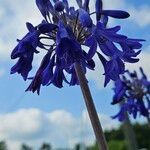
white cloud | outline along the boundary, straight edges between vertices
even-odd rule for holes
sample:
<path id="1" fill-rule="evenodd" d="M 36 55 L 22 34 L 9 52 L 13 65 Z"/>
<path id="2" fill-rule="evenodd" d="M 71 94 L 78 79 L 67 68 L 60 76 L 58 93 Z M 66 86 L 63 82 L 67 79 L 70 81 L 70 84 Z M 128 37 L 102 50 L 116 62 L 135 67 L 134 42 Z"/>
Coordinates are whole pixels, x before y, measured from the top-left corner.
<path id="1" fill-rule="evenodd" d="M 1 20 L 4 14 L 4 8 L 1 8 L 0 11 L 0 18 Z"/>
<path id="2" fill-rule="evenodd" d="M 142 6 L 139 8 L 131 7 L 130 6 L 129 11 L 131 15 L 130 19 L 140 26 L 141 27 L 149 26 L 150 24 L 150 18 L 149 13 L 150 7 L 148 6 Z"/>
<path id="3" fill-rule="evenodd" d="M 7 59 L 10 55 L 11 49 L 11 45 L 9 41 L 8 42 L 7 44 L 6 41 L 0 38 L 0 58 L 2 62 L 2 60 L 6 60 L 6 57 Z M 9 44 L 8 45 L 8 43 L 9 43 Z"/>
<path id="4" fill-rule="evenodd" d="M 41 111 L 40 110 L 31 108 L 32 109 L 21 109 L 15 112 L 11 113 L 4 114 L 0 114 L 0 123 L 1 121 L 0 128 L 0 140 L 6 140 L 9 147 L 8 149 L 10 150 L 14 150 L 15 146 L 15 150 L 19 150 L 21 142 L 22 143 L 26 143 L 31 146 L 35 148 L 38 148 L 45 140 L 45 142 L 49 142 L 55 147 L 70 147 L 79 142 L 83 142 L 86 144 L 92 144 L 94 141 L 94 137 L 90 122 L 86 111 L 83 111 L 80 117 L 76 117 L 71 114 L 71 113 L 64 110 L 58 110 L 48 113 Z M 101 113 L 100 118 L 101 122 L 104 129 L 110 129 L 118 127 L 118 122 L 113 120 L 108 116 Z"/>

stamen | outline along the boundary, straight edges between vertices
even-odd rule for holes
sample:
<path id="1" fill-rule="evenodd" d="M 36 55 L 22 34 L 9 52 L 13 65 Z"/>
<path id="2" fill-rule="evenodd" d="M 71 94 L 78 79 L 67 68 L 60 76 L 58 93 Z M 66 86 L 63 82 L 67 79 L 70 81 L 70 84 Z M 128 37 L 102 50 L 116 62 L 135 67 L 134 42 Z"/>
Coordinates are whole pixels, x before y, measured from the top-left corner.
<path id="1" fill-rule="evenodd" d="M 67 21 L 65 12 L 63 10 L 62 15 L 63 19 L 65 24 L 67 24 Z"/>
<path id="2" fill-rule="evenodd" d="M 81 27 L 81 28 L 77 37 L 77 40 L 79 38 L 82 33 L 82 31 L 83 31 L 85 27 Z"/>
<path id="3" fill-rule="evenodd" d="M 74 28 L 73 33 L 75 34 L 76 29 L 78 21 L 79 13 L 77 10 L 77 15 Z"/>

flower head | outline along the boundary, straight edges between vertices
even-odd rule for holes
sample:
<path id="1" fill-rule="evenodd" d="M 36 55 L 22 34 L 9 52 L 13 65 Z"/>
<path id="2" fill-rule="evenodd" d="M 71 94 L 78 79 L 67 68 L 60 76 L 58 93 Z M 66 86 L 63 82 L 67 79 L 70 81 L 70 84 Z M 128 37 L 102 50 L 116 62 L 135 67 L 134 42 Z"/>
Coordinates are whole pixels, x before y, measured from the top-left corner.
<path id="1" fill-rule="evenodd" d="M 132 72 L 127 71 L 127 75 L 129 76 L 122 76 L 122 78 L 116 81 L 114 90 L 115 94 L 114 95 L 112 104 L 116 104 L 122 102 L 121 108 L 119 113 L 112 118 L 117 118 L 121 121 L 123 121 L 125 118 L 125 113 L 129 113 L 129 114 L 133 115 L 134 118 L 136 118 L 138 113 L 143 116 L 149 118 L 150 116 L 150 81 L 147 80 L 147 77 L 143 71 L 143 70 L 141 67 L 140 70 L 142 77 L 138 77 L 137 72 L 135 71 L 131 73 Z"/>
<path id="2" fill-rule="evenodd" d="M 110 80 L 115 81 L 119 79 L 121 74 L 125 73 L 125 67 L 124 62 L 128 62 L 133 63 L 139 61 L 136 57 L 141 51 L 134 51 L 142 47 L 141 43 L 139 43 L 143 40 L 137 39 L 131 39 L 124 35 L 119 34 L 120 26 L 113 27 L 111 28 L 107 28 L 108 19 L 111 17 L 121 19 L 127 18 L 130 16 L 127 12 L 120 10 L 103 10 L 103 5 L 101 0 L 96 0 L 95 7 L 95 13 L 91 12 L 89 5 L 90 0 L 76 0 L 79 7 L 77 9 L 72 6 L 70 7 L 67 0 L 53 0 L 53 3 L 49 0 L 36 0 L 36 4 L 44 19 L 40 24 L 35 27 L 28 22 L 27 25 L 29 31 L 22 40 L 18 40 L 18 44 L 11 54 L 11 58 L 14 59 L 19 58 L 19 59 L 15 66 L 12 66 L 11 73 L 15 73 L 17 72 L 21 74 L 26 81 L 32 68 L 32 63 L 34 55 L 42 50 L 46 50 L 47 52 L 40 66 L 32 80 L 31 84 L 27 89 L 27 91 L 39 92 L 42 84 L 43 86 L 52 84 L 59 88 L 63 87 L 63 81 L 72 86 L 79 84 L 75 70 L 74 65 L 75 62 L 79 62 L 85 74 L 88 69 L 94 70 L 96 64 L 93 59 L 94 55 L 98 55 L 104 67 L 105 83 L 105 87 Z M 95 14 L 96 18 L 96 25 L 91 16 Z M 66 74 L 68 74 L 70 78 L 66 78 Z"/>

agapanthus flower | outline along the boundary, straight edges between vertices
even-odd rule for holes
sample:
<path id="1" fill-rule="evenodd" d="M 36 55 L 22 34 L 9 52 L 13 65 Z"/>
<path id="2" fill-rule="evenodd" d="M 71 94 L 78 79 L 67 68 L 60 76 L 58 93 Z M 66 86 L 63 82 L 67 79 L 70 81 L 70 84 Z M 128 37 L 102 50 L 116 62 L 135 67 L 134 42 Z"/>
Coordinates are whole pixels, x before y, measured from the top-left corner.
<path id="1" fill-rule="evenodd" d="M 147 78 L 147 77 L 143 71 L 142 67 L 141 69 L 140 67 L 141 77 L 139 77 L 136 71 L 132 72 L 127 71 L 127 74 L 122 76 L 122 78 L 121 78 L 115 82 L 115 86 L 114 90 L 115 94 L 114 95 L 112 104 L 117 104 L 121 102 L 121 107 L 119 113 L 114 116 L 113 118 L 117 118 L 121 121 L 125 120 L 126 116 L 125 114 L 127 113 L 133 116 L 133 118 L 136 118 L 138 114 L 143 116 L 149 119 L 150 115 L 150 82 Z"/>
<path id="2" fill-rule="evenodd" d="M 59 88 L 63 87 L 63 81 L 71 86 L 79 84 L 76 73 L 74 65 L 77 62 L 79 62 L 85 75 L 88 69 L 94 70 L 96 64 L 93 59 L 94 55 L 98 55 L 104 67 L 105 83 L 105 87 L 110 80 L 115 81 L 119 79 L 121 74 L 125 73 L 125 62 L 134 63 L 139 60 L 135 57 L 140 53 L 140 49 L 142 46 L 140 39 L 131 39 L 126 36 L 119 33 L 121 27 L 117 26 L 108 28 L 107 25 L 109 17 L 121 19 L 129 18 L 129 13 L 121 10 L 103 10 L 102 4 L 102 0 L 96 0 L 95 5 L 95 12 L 89 8 L 89 0 L 76 0 L 78 7 L 70 6 L 67 0 L 36 0 L 36 4 L 43 17 L 42 22 L 35 27 L 29 23 L 27 23 L 27 27 L 29 31 L 22 40 L 18 40 L 18 44 L 11 54 L 11 58 L 14 59 L 18 58 L 18 62 L 11 68 L 11 73 L 20 73 L 25 80 L 29 78 L 32 80 L 31 83 L 27 89 L 27 91 L 37 92 L 39 94 L 41 85 L 46 86 L 52 84 Z M 44 57 L 38 70 L 33 78 L 30 78 L 29 74 L 32 68 L 32 64 L 34 55 L 40 53 L 42 49 L 47 51 Z M 92 19 L 91 15 L 95 15 L 96 23 Z"/>

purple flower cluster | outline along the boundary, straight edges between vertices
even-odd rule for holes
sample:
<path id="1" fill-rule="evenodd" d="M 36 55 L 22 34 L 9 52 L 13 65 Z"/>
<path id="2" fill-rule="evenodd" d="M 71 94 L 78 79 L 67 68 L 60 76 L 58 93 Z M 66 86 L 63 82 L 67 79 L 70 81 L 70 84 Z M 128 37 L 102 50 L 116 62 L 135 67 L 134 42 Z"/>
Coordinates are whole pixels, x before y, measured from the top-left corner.
<path id="1" fill-rule="evenodd" d="M 94 70 L 95 66 L 95 63 L 93 59 L 93 55 L 98 55 L 104 67 L 105 73 L 105 87 L 110 80 L 119 80 L 119 76 L 125 72 L 124 62 L 134 63 L 138 61 L 136 57 L 140 52 L 139 50 L 142 46 L 140 39 L 131 39 L 126 36 L 122 35 L 118 33 L 121 27 L 117 26 L 111 28 L 107 28 L 108 19 L 111 17 L 121 19 L 129 18 L 129 14 L 127 12 L 120 10 L 102 10 L 102 0 L 96 0 L 95 7 L 95 12 L 91 12 L 89 5 L 89 0 L 76 0 L 79 7 L 76 9 L 72 6 L 70 7 L 67 0 L 36 0 L 37 6 L 44 18 L 42 22 L 38 26 L 34 26 L 30 23 L 27 23 L 28 33 L 20 40 L 18 40 L 18 44 L 12 52 L 11 57 L 13 59 L 18 59 L 17 63 L 12 67 L 11 72 L 12 74 L 17 72 L 22 75 L 23 79 L 26 80 L 29 78 L 28 75 L 32 68 L 32 63 L 34 55 L 40 53 L 40 50 L 46 50 L 47 52 L 44 57 L 38 70 L 33 78 L 31 83 L 27 89 L 27 91 L 37 92 L 39 94 L 41 85 L 45 86 L 52 84 L 59 88 L 63 87 L 63 81 L 72 86 L 79 84 L 75 70 L 74 65 L 75 62 L 79 62 L 85 74 L 86 74 L 87 69 Z M 95 25 L 91 17 L 93 15 L 97 16 Z M 70 76 L 66 78 L 66 74 Z"/>
<path id="2" fill-rule="evenodd" d="M 132 73 L 131 74 L 128 70 L 127 73 L 128 76 L 123 75 L 121 79 L 117 80 L 115 83 L 115 87 L 114 89 L 115 95 L 114 95 L 112 104 L 117 104 L 121 102 L 121 108 L 118 114 L 113 117 L 114 118 L 118 118 L 120 122 L 121 121 L 125 120 L 126 116 L 125 114 L 128 113 L 131 115 L 133 115 L 133 118 L 136 118 L 138 113 L 148 119 L 150 116 L 150 81 L 147 80 L 147 77 L 143 71 L 143 70 L 141 67 L 140 70 L 142 76 L 140 79 L 138 76 L 136 71 L 135 71 Z"/>

